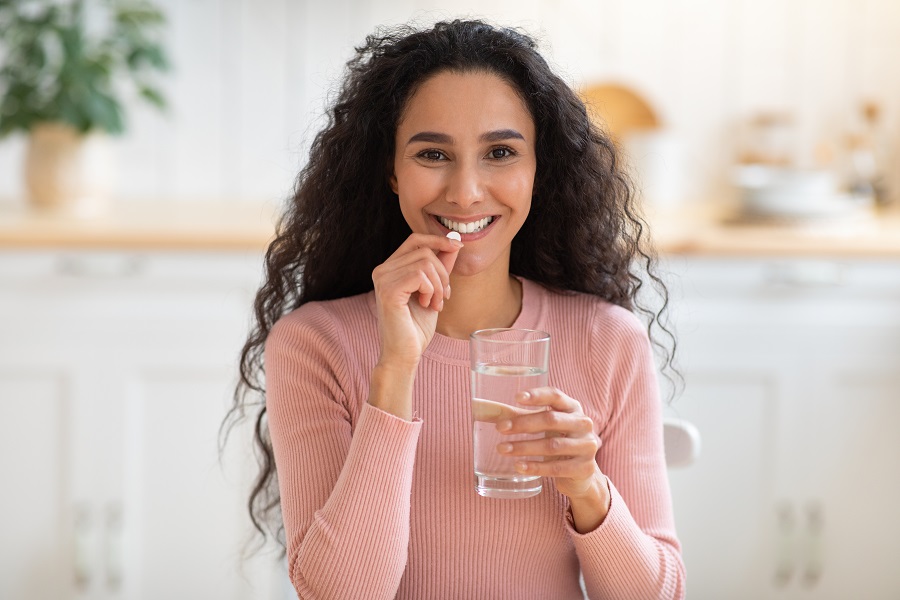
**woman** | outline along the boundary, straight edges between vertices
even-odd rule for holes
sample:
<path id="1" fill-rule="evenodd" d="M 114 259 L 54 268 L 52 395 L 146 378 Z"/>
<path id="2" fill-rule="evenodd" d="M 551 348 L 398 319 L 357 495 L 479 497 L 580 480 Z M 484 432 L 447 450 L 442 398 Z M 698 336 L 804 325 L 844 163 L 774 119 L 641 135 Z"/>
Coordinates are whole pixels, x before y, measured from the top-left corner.
<path id="1" fill-rule="evenodd" d="M 249 503 L 259 531 L 280 506 L 291 579 L 301 598 L 580 598 L 579 573 L 591 598 L 683 598 L 684 571 L 674 527 L 662 446 L 660 406 L 648 333 L 633 312 L 641 278 L 631 270 L 639 262 L 649 265 L 629 189 L 608 139 L 591 126 L 583 105 L 567 85 L 551 71 L 526 35 L 474 21 L 453 21 L 422 31 L 402 29 L 369 39 L 351 62 L 328 126 L 316 137 L 293 199 L 266 257 L 267 279 L 255 302 L 257 326 L 243 349 L 242 385 L 262 392 L 261 371 L 265 364 L 265 406 L 259 409 L 256 432 L 263 459 L 261 475 Z M 544 409 L 497 425 L 507 433 L 545 433 L 546 439 L 501 445 L 497 450 L 519 458 L 518 470 L 552 480 L 539 496 L 513 501 L 480 497 L 473 489 L 467 336 L 479 328 L 512 327 L 547 330 L 553 336 L 550 387 L 533 390 L 521 400 Z M 242 411 L 246 389 L 237 390 L 235 412 Z M 445 235 L 458 230 L 461 243 Z"/>

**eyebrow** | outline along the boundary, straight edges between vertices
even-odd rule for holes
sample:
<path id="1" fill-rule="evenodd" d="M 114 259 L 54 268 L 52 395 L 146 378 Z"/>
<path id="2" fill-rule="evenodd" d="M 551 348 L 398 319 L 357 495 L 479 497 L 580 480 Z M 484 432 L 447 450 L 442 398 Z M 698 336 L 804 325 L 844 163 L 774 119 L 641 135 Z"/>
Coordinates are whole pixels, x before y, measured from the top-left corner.
<path id="1" fill-rule="evenodd" d="M 487 132 L 478 137 L 481 142 L 496 142 L 511 139 L 519 139 L 524 141 L 524 135 L 513 129 L 502 129 Z M 453 138 L 446 134 L 437 132 L 425 131 L 414 135 L 408 140 L 407 145 L 416 142 L 427 142 L 445 144 L 453 144 Z"/>

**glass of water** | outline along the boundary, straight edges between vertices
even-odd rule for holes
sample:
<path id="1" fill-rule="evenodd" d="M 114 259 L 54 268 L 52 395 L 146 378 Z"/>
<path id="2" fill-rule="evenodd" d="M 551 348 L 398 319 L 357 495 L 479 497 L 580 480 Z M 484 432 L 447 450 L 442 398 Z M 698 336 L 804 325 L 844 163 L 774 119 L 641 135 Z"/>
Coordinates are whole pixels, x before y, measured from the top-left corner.
<path id="1" fill-rule="evenodd" d="M 515 393 L 548 385 L 550 334 L 541 331 L 505 328 L 480 330 L 470 335 L 470 359 L 471 371 L 475 485 L 477 493 L 485 497 L 504 498 L 524 498 L 541 493 L 542 485 L 540 476 L 519 474 L 515 469 L 515 463 L 528 457 L 500 455 L 496 449 L 498 444 L 505 442 L 542 438 L 544 434 L 500 434 L 496 428 L 497 423 L 519 415 L 545 410 L 520 406 L 515 401 Z"/>

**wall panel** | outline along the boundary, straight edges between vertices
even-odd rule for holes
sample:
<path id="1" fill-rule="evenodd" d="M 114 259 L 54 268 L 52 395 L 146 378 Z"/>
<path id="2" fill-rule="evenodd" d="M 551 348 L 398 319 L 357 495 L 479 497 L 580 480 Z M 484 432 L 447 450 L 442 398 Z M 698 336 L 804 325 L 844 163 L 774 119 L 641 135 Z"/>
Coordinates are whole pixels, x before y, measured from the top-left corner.
<path id="1" fill-rule="evenodd" d="M 177 69 L 163 84 L 172 107 L 168 117 L 137 103 L 129 107 L 129 132 L 119 143 L 119 196 L 124 200 L 162 198 L 190 201 L 213 198 L 270 199 L 286 196 L 323 120 L 322 111 L 353 48 L 379 23 L 391 24 L 413 19 L 423 22 L 460 15 L 479 15 L 533 30 L 551 63 L 574 85 L 606 78 L 629 82 L 647 95 L 683 143 L 688 196 L 701 199 L 726 197 L 729 162 L 735 151 L 737 124 L 756 110 L 785 110 L 797 115 L 797 157 L 810 163 L 814 144 L 823 140 L 835 145 L 850 124 L 861 98 L 875 98 L 887 108 L 886 121 L 895 148 L 900 145 L 900 79 L 892 75 L 900 61 L 900 5 L 892 0 L 627 0 L 538 0 L 486 3 L 467 0 L 450 3 L 433 0 L 337 0 L 325 3 L 308 0 L 160 0 L 171 21 L 166 40 Z M 20 172 L 25 140 L 18 135 L 0 144 L 0 197 L 21 199 L 23 189 Z"/>

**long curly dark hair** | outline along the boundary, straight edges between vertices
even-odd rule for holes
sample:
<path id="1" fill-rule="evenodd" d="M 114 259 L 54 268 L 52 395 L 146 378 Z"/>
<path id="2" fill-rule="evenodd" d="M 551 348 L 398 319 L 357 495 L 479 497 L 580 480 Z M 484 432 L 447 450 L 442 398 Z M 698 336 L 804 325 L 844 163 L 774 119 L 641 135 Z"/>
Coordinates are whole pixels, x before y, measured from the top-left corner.
<path id="1" fill-rule="evenodd" d="M 249 499 L 250 518 L 264 540 L 269 534 L 285 547 L 276 469 L 266 418 L 263 353 L 267 337 L 277 319 L 304 303 L 345 297 L 373 290 L 372 269 L 384 262 L 411 233 L 389 184 L 394 152 L 395 133 L 407 100 L 426 79 L 442 71 L 494 73 L 513 86 L 526 103 L 536 127 L 537 166 L 531 211 L 511 247 L 510 272 L 553 288 L 590 293 L 643 315 L 655 345 L 662 351 L 664 370 L 671 371 L 676 341 L 662 319 L 668 303 L 668 291 L 653 271 L 654 260 L 643 223 L 637 213 L 632 187 L 609 137 L 590 122 L 585 106 L 572 89 L 550 69 L 530 37 L 514 29 L 496 27 L 478 20 L 453 20 L 423 31 L 404 25 L 371 34 L 348 63 L 342 87 L 329 113 L 329 122 L 312 143 L 308 162 L 299 174 L 292 198 L 277 226 L 277 234 L 265 256 L 266 278 L 254 301 L 255 324 L 241 352 L 240 375 L 233 404 L 223 424 L 223 441 L 233 425 L 255 410 L 255 446 L 260 469 Z M 659 312 L 643 306 L 637 297 L 645 281 L 652 283 L 662 300 Z M 657 329 L 666 337 L 666 345 L 655 339 Z"/>

